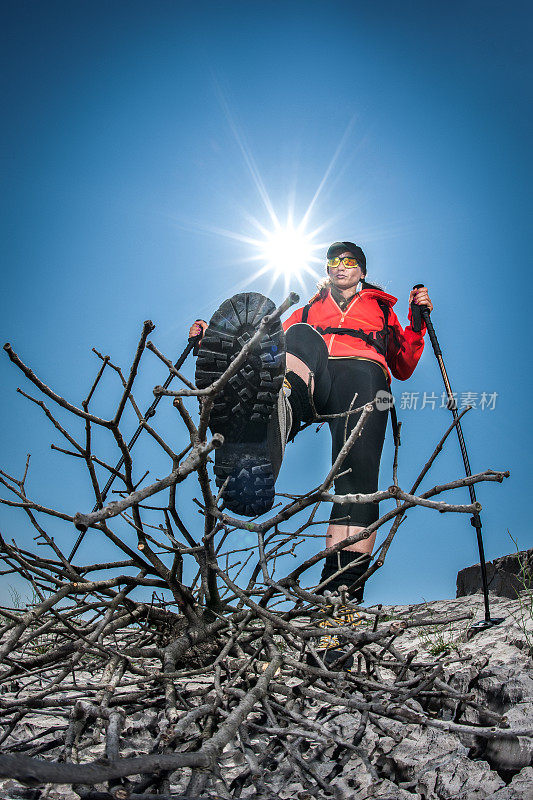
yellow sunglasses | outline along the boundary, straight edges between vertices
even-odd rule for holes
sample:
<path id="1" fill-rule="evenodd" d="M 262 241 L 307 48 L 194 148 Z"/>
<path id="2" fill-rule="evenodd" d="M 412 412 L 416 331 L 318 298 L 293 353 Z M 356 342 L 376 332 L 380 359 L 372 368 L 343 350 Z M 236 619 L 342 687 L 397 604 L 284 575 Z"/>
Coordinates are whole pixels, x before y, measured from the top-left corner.
<path id="1" fill-rule="evenodd" d="M 339 267 L 342 262 L 346 268 L 352 269 L 358 266 L 358 262 L 355 258 L 347 257 L 341 258 L 336 256 L 335 258 L 327 260 L 327 268 L 335 268 Z"/>

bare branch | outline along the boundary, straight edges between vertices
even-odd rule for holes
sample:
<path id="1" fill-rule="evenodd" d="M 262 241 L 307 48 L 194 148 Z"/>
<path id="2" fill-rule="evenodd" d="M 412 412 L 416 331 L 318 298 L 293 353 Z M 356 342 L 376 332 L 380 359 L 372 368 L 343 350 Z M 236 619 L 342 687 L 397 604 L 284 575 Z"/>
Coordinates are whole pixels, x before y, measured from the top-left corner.
<path id="1" fill-rule="evenodd" d="M 55 448 L 78 459 L 101 508 L 72 516 L 41 503 L 27 491 L 29 457 L 20 478 L 0 470 L 3 506 L 22 510 L 38 548 L 0 539 L 2 573 L 28 585 L 32 600 L 13 599 L 13 608 L 0 608 L 0 775 L 34 786 L 69 783 L 82 800 L 223 797 L 250 797 L 265 800 L 278 796 L 278 778 L 298 797 L 336 796 L 349 800 L 360 787 L 348 786 L 341 773 L 364 777 L 380 796 L 384 762 L 375 742 L 408 740 L 429 727 L 456 738 L 458 753 L 464 742 L 511 743 L 533 735 L 527 724 L 511 723 L 476 694 L 477 680 L 488 662 L 467 652 L 432 655 L 406 645 L 407 637 L 470 622 L 471 613 L 455 607 L 449 615 L 418 608 L 362 608 L 351 591 L 383 565 L 402 521 L 417 506 L 441 513 L 478 514 L 480 504 L 457 504 L 452 493 L 441 501 L 440 496 L 479 482 L 502 482 L 510 473 L 491 470 L 417 491 L 456 423 L 448 428 L 408 492 L 400 486 L 396 443 L 392 486 L 367 494 L 336 495 L 331 486 L 345 473 L 345 460 L 375 409 L 375 401 L 356 408 L 356 394 L 348 410 L 334 417 L 344 418 L 345 444 L 320 484 L 301 493 L 278 493 L 278 503 L 266 518 L 245 519 L 229 516 L 223 507 L 224 490 L 212 491 L 210 453 L 224 442 L 220 433 L 206 441 L 212 404 L 269 326 L 295 301 L 291 295 L 261 326 L 220 378 L 206 389 L 198 390 L 147 339 L 153 323 L 146 321 L 128 373 L 96 351 L 101 366 L 80 409 L 48 388 L 6 344 L 7 355 L 35 386 L 85 425 L 85 442 L 80 445 L 41 400 L 22 394 L 39 407 L 72 449 Z M 179 435 L 150 428 L 131 393 L 143 351 L 148 347 L 187 387 L 177 392 L 154 390 L 175 397 Z M 367 528 L 328 548 L 304 551 L 303 545 L 319 535 L 319 504 L 378 503 L 392 498 L 396 504 Z M 349 573 L 357 558 L 317 586 L 304 585 L 305 572 L 327 557 L 369 537 L 391 522 L 364 575 L 350 587 L 328 592 L 328 582 Z M 54 527 L 57 518 L 94 531 L 89 560 L 74 567 L 65 557 Z M 119 375 L 122 393 L 110 422 L 90 413 L 106 370 L 110 368 Z M 152 441 L 133 461 L 132 440 L 123 428 L 127 402 Z M 111 467 L 93 426 L 109 430 L 125 464 Z M 121 479 L 114 501 L 105 503 L 95 464 Z M 194 505 L 186 509 L 181 485 L 186 480 L 196 485 Z M 183 403 L 183 396 L 198 396 L 201 406 L 199 417 Z M 467 685 L 454 684 L 454 670 L 465 667 L 469 676 Z M 161 478 L 159 458 L 171 460 L 171 471 Z M 101 534 L 112 553 L 98 551 Z M 147 502 L 150 497 L 168 491 L 163 500 Z M 48 728 L 34 724 L 46 714 Z M 334 636 L 339 646 L 323 648 Z M 359 416 L 349 432 L 351 415 Z"/>

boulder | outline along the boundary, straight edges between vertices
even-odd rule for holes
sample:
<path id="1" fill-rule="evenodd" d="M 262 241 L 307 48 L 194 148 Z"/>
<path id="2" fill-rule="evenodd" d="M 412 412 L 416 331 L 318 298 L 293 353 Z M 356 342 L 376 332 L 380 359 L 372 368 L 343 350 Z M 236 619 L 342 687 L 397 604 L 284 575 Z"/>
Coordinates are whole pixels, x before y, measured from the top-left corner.
<path id="1" fill-rule="evenodd" d="M 489 591 L 498 596 L 514 599 L 522 592 L 533 588 L 533 548 L 529 550 L 503 556 L 487 563 L 487 579 Z M 481 571 L 480 564 L 475 564 L 458 572 L 456 597 L 462 597 L 474 594 L 482 591 Z"/>
<path id="2" fill-rule="evenodd" d="M 504 786 L 504 782 L 497 773 L 493 772 L 486 761 L 472 761 L 469 757 L 468 748 L 463 745 L 456 735 L 429 728 L 424 729 L 416 726 L 404 737 L 402 741 L 385 756 L 378 760 L 378 767 L 396 784 L 407 785 L 413 790 L 428 800 L 482 800 Z"/>
<path id="3" fill-rule="evenodd" d="M 526 767 L 514 776 L 509 784 L 487 797 L 486 800 L 530 800 L 533 796 L 533 767 Z"/>

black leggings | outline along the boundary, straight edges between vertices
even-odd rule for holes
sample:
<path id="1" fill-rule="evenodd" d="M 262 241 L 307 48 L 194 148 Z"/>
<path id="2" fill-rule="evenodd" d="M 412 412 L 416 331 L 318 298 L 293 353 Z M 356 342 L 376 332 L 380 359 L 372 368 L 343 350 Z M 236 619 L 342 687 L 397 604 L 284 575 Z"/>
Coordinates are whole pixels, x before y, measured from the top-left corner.
<path id="1" fill-rule="evenodd" d="M 355 408 L 373 400 L 378 390 L 389 392 L 389 384 L 383 368 L 376 362 L 354 358 L 329 358 L 326 345 L 321 335 L 310 325 L 299 323 L 290 327 L 286 333 L 287 352 L 295 356 L 305 363 L 314 375 L 313 401 L 319 414 L 334 414 L 347 411 L 356 392 Z M 375 408 L 367 419 L 360 437 L 355 442 L 343 463 L 341 471 L 351 468 L 349 473 L 335 480 L 335 490 L 337 494 L 371 493 L 377 490 L 381 455 L 385 434 L 388 412 Z M 359 504 L 353 503 L 347 505 L 333 504 L 330 519 L 332 523 L 365 527 L 379 518 L 379 505 L 374 503 Z M 332 464 L 344 444 L 346 418 L 342 417 L 328 422 L 332 438 Z M 361 414 L 351 414 L 348 419 L 347 436 L 351 432 Z"/>

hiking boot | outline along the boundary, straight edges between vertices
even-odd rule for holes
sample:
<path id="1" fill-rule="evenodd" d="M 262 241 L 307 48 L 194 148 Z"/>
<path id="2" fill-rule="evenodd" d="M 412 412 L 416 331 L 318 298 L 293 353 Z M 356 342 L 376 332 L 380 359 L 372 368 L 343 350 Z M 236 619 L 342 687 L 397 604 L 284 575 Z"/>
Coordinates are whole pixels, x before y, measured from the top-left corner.
<path id="1" fill-rule="evenodd" d="M 371 559 L 370 555 L 354 551 L 343 550 L 326 557 L 320 580 L 320 584 L 332 577 L 325 586 L 319 589 L 317 593 L 322 594 L 338 592 L 341 587 L 347 587 L 359 580 L 367 570 Z M 327 617 L 319 623 L 320 627 L 330 628 L 334 625 L 356 627 L 362 623 L 362 616 L 347 606 L 329 606 L 330 614 L 334 621 Z M 321 637 L 317 647 L 317 653 L 327 666 L 337 660 L 344 652 L 344 640 L 335 633 L 330 633 Z M 364 589 L 364 584 L 360 584 L 348 594 L 348 601 L 358 603 L 362 602 Z M 355 659 L 351 655 L 342 665 L 342 669 L 350 669 Z M 340 575 L 334 576 L 342 567 L 348 567 Z"/>
<path id="2" fill-rule="evenodd" d="M 323 594 L 328 591 L 335 592 L 343 585 L 348 587 L 359 581 L 358 585 L 350 592 L 348 597 L 351 602 L 362 603 L 365 585 L 360 580 L 369 567 L 371 560 L 370 555 L 355 551 L 343 550 L 330 555 L 326 556 L 320 579 L 320 584 L 338 572 L 342 568 L 349 567 L 335 577 L 332 577 L 318 593 Z"/>
<path id="3" fill-rule="evenodd" d="M 228 382 L 215 399 L 209 423 L 211 431 L 224 435 L 224 444 L 215 450 L 215 478 L 218 489 L 229 479 L 223 493 L 224 505 L 234 513 L 245 516 L 258 516 L 270 510 L 274 501 L 274 483 L 280 468 L 287 435 L 287 425 L 291 426 L 290 409 L 281 390 L 285 371 L 285 340 L 281 323 L 277 320 L 268 326 L 259 342 L 250 352 L 238 371 Z M 257 330 L 263 317 L 273 312 L 275 307 L 271 300 L 258 293 L 240 293 L 224 302 L 213 316 L 202 340 L 196 366 L 196 386 L 205 388 L 222 375 Z"/>
<path id="4" fill-rule="evenodd" d="M 339 658 L 344 652 L 343 646 L 344 644 L 342 636 L 332 632 L 321 637 L 316 648 L 317 653 L 322 660 L 327 666 Z M 359 614 L 352 609 L 346 606 L 338 606 L 333 611 L 332 618 L 327 617 L 319 622 L 319 627 L 326 628 L 331 628 L 339 626 L 343 626 L 356 627 L 361 624 L 362 620 Z M 342 665 L 344 669 L 350 669 L 354 660 L 352 655 Z"/>

